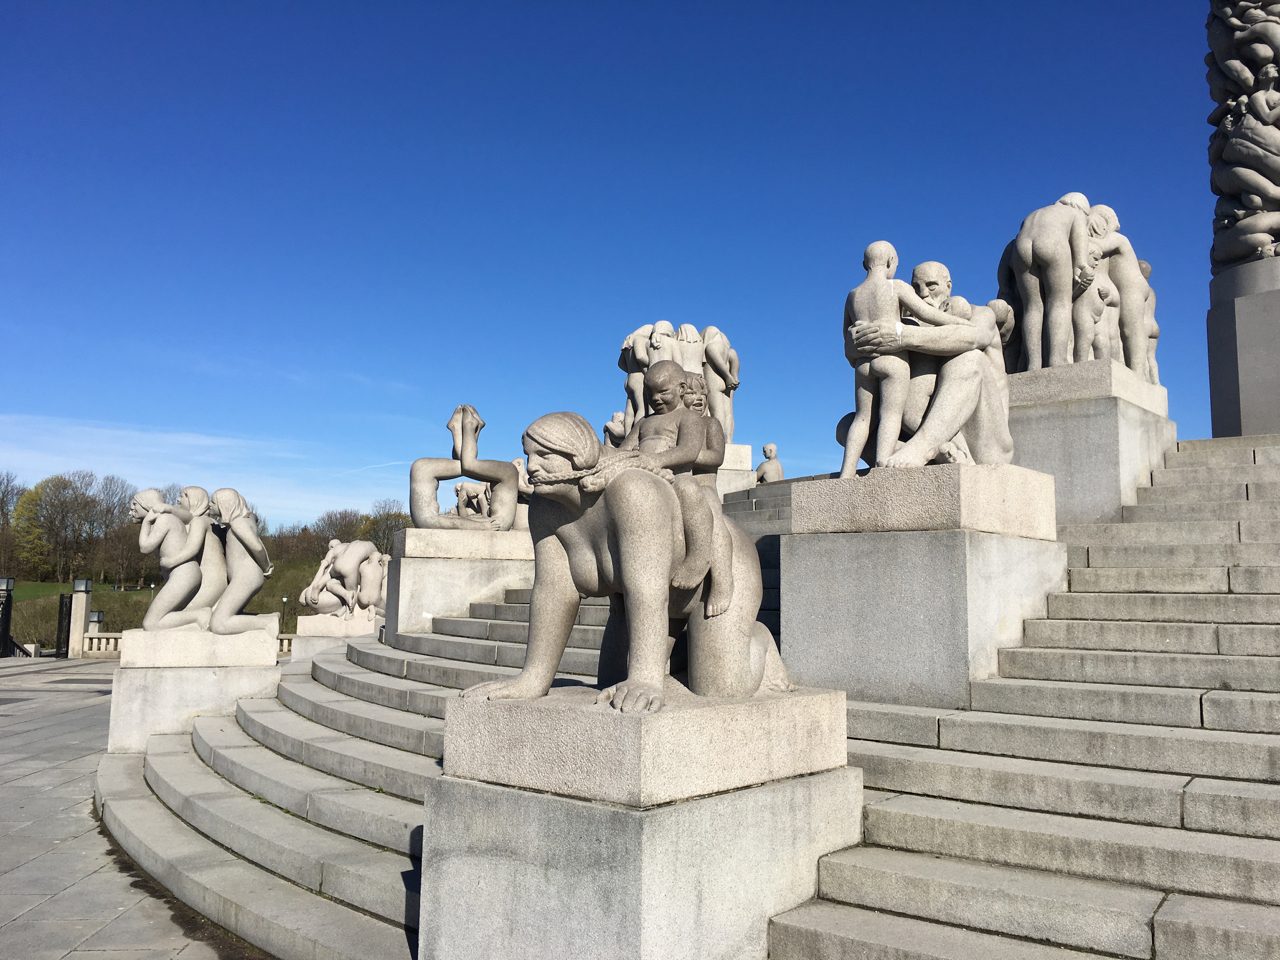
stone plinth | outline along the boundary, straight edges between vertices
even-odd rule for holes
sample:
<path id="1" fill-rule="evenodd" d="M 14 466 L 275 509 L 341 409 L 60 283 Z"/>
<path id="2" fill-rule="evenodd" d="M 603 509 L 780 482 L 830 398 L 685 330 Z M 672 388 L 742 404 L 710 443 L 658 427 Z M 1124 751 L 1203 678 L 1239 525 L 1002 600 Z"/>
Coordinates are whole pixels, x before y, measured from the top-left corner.
<path id="1" fill-rule="evenodd" d="M 727 493 L 751 489 L 756 485 L 756 476 L 752 458 L 752 449 L 751 445 L 728 443 L 726 447 L 725 460 L 717 472 L 717 489 L 722 497 Z"/>
<path id="2" fill-rule="evenodd" d="M 862 771 L 845 766 L 844 695 L 815 691 L 752 700 L 701 702 L 673 691 L 674 705 L 655 714 L 627 717 L 593 703 L 593 692 L 579 688 L 540 701 L 496 702 L 450 701 L 445 747 L 446 773 L 428 782 L 422 860 L 422 904 L 419 957 L 423 960 L 473 960 L 477 957 L 529 958 L 600 957 L 638 960 L 766 960 L 768 918 L 815 895 L 818 858 L 861 840 Z M 457 776 L 463 771 L 491 778 L 489 782 Z M 769 757 L 749 758 L 750 749 L 762 749 Z M 783 778 L 748 784 L 774 772 Z"/>
<path id="3" fill-rule="evenodd" d="M 932 466 L 914 470 L 877 470 L 863 478 L 801 482 L 792 492 L 794 530 L 800 530 L 801 503 L 806 503 L 804 531 L 781 536 L 781 621 L 784 659 L 796 683 L 844 689 L 852 699 L 949 708 L 969 707 L 969 681 L 996 675 L 998 648 L 1021 645 L 1024 619 L 1046 616 L 1048 593 L 1066 589 L 1066 547 L 1054 541 L 1053 480 L 1020 468 Z M 905 529 L 868 531 L 845 532 L 851 526 L 871 525 L 877 501 L 885 517 L 900 516 Z M 1019 530 L 1018 516 L 1028 519 L 1021 529 L 1041 532 L 1041 537 L 987 531 L 983 526 Z M 831 504 L 831 532 L 823 532 L 818 504 Z M 933 509 L 909 501 L 923 492 L 931 493 Z M 837 491 L 830 485 L 865 485 L 871 500 L 857 490 Z"/>
<path id="4" fill-rule="evenodd" d="M 668 706 L 655 714 L 626 714 L 594 702 L 597 690 L 584 687 L 554 688 L 549 696 L 535 701 L 448 700 L 447 709 L 450 748 L 445 753 L 444 770 L 448 776 L 510 785 L 546 793 L 642 808 L 845 766 L 845 697 L 840 691 L 808 689 L 746 701 L 720 701 L 696 696 L 670 681 Z"/>
<path id="5" fill-rule="evenodd" d="M 262 630 L 227 636 L 185 628 L 159 631 L 128 630 L 122 634 L 120 645 L 121 666 L 114 672 L 108 744 L 109 753 L 142 752 L 150 735 L 190 733 L 196 716 L 233 715 L 238 699 L 275 697 L 280 674 L 277 662 L 278 636 L 272 631 Z"/>
<path id="6" fill-rule="evenodd" d="M 1269 258 L 1235 266 L 1218 274 L 1210 283 L 1210 306 L 1206 321 L 1213 437 L 1280 433 L 1280 303 L 1280 258 Z"/>
<path id="7" fill-rule="evenodd" d="M 297 618 L 296 635 L 318 638 L 339 638 L 377 636 L 383 624 L 383 618 L 375 616 L 366 610 L 357 610 L 349 619 L 335 614 L 301 616 Z"/>
<path id="8" fill-rule="evenodd" d="M 1009 376 L 1010 420 L 1015 464 L 1053 475 L 1056 485 L 1057 519 L 1061 524 L 1118 521 L 1123 506 L 1135 504 L 1138 487 L 1150 484 L 1150 471 L 1162 465 L 1164 453 L 1176 443 L 1176 426 L 1168 417 L 1167 391 L 1136 376 L 1122 364 L 1100 359 Z"/>
<path id="9" fill-rule="evenodd" d="M 470 603 L 500 600 L 506 589 L 530 587 L 533 580 L 533 547 L 529 531 L 432 530 L 411 528 L 396 533 L 388 577 L 386 630 L 389 634 L 430 632 L 433 616 L 466 616 Z"/>

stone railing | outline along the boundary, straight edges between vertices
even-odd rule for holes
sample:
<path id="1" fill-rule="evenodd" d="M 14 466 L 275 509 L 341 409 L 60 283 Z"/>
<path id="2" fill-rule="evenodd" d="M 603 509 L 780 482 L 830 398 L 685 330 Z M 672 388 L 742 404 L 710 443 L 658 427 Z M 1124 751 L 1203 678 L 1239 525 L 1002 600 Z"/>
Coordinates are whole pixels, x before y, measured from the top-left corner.
<path id="1" fill-rule="evenodd" d="M 120 657 L 119 645 L 122 634 L 118 633 L 87 633 L 84 635 L 82 656 L 86 658 L 101 659 L 116 659 Z M 289 656 L 292 650 L 293 634 L 280 634 L 279 639 L 279 647 L 278 652 L 281 657 Z"/>

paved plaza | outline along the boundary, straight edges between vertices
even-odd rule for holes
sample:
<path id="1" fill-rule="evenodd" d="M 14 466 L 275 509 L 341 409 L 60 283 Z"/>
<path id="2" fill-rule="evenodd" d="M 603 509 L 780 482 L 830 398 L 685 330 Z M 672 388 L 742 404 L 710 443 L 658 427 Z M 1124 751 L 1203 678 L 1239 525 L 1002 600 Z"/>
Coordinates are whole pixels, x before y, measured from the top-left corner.
<path id="1" fill-rule="evenodd" d="M 107 742 L 112 662 L 0 661 L 0 958 L 7 960 L 243 960 L 266 957 L 171 898 L 122 855 L 100 828 L 93 811 L 94 773 Z"/>

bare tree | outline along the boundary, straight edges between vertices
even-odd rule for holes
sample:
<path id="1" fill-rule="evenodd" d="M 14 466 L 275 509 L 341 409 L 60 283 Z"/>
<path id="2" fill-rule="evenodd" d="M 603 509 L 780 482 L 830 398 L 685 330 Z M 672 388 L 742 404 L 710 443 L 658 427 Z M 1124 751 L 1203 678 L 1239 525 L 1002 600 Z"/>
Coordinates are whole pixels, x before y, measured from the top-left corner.
<path id="1" fill-rule="evenodd" d="M 395 532 L 413 526 L 411 517 L 405 512 L 403 502 L 392 498 L 377 500 L 373 505 L 373 513 L 365 519 L 360 530 L 360 538 L 373 541 L 383 553 L 391 553 Z"/>
<path id="2" fill-rule="evenodd" d="M 333 539 L 347 542 L 357 539 L 365 517 L 358 511 L 351 508 L 341 510 L 331 510 L 322 514 L 310 525 L 313 532 L 326 542 Z"/>
<path id="3" fill-rule="evenodd" d="M 16 540 L 13 527 L 13 515 L 19 499 L 26 491 L 26 487 L 20 483 L 13 471 L 2 471 L 0 475 L 0 577 L 17 573 Z"/>

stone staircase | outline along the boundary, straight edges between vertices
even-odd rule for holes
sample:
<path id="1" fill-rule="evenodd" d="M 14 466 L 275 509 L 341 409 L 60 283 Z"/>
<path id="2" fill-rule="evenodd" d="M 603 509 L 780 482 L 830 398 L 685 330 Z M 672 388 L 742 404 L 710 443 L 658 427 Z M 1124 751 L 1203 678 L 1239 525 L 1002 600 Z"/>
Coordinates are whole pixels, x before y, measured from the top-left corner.
<path id="1" fill-rule="evenodd" d="M 1181 442 L 1117 523 L 1061 527 L 1070 555 L 1069 591 L 1049 598 L 1047 619 L 1027 622 L 1023 647 L 1001 650 L 999 676 L 972 684 L 970 711 L 947 711 L 868 703 L 849 704 L 849 763 L 863 767 L 868 788 L 864 845 L 827 856 L 819 866 L 819 898 L 772 921 L 770 954 L 773 959 L 928 960 L 1129 957 L 1162 960 L 1260 960 L 1280 957 L 1280 436 Z"/>
<path id="2" fill-rule="evenodd" d="M 1280 492 L 1280 437 L 1182 443 L 1119 523 L 1062 528 L 1070 549 L 1070 590 L 1049 600 L 1049 619 L 1028 622 L 1024 647 L 1002 652 L 999 677 L 973 684 L 971 711 L 945 711 L 871 703 L 849 704 L 849 760 L 866 774 L 865 845 L 827 856 L 818 866 L 820 897 L 775 919 L 770 932 L 773 959 L 910 960 L 1068 960 L 1087 957 L 1252 960 L 1280 957 Z M 439 773 L 445 703 L 467 685 L 514 672 L 523 661 L 530 592 L 511 589 L 500 602 L 472 604 L 468 617 L 436 618 L 431 634 L 350 640 L 308 661 L 286 664 L 277 699 L 241 701 L 235 718 L 200 718 L 191 737 L 153 736 L 145 756 L 110 755 L 99 774 L 98 805 L 113 836 L 144 869 L 213 920 L 281 958 L 409 957 L 415 953 L 423 785 Z M 765 572 L 765 622 L 777 628 L 777 536 L 789 526 L 789 482 L 726 497 L 726 510 L 756 537 Z M 593 679 L 608 606 L 588 599 L 580 612 L 563 665 L 563 683 Z"/>

